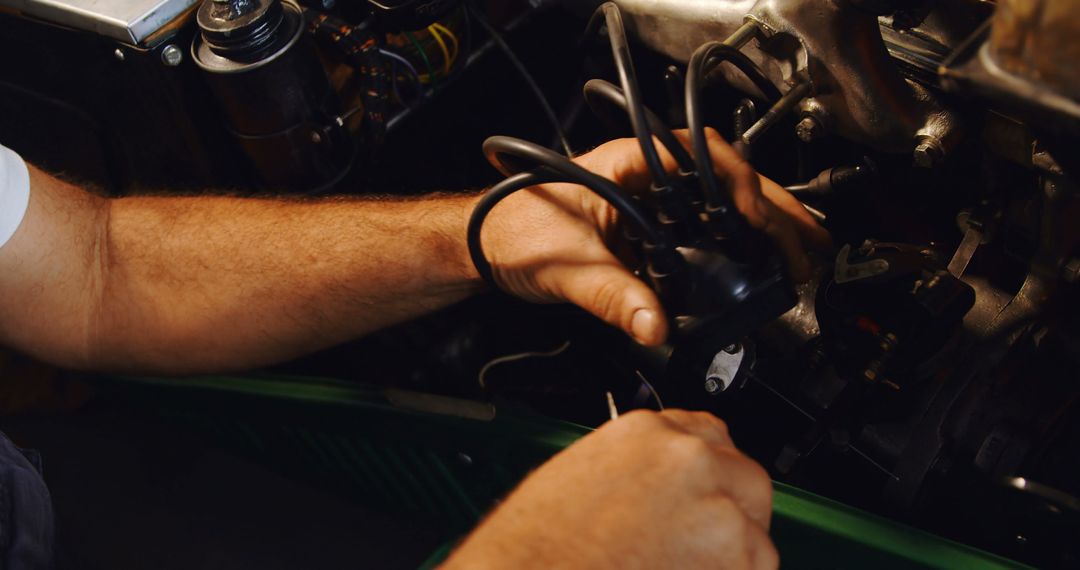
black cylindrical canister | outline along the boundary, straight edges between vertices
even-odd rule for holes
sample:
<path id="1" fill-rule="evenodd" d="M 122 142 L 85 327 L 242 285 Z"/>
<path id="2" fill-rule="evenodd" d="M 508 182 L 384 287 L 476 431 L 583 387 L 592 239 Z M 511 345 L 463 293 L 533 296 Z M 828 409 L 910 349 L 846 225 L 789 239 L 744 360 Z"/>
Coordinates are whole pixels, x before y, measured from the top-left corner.
<path id="1" fill-rule="evenodd" d="M 346 175 L 354 157 L 354 144 L 348 131 L 339 123 L 340 107 L 313 46 L 305 34 L 301 9 L 291 0 L 205 0 L 198 10 L 196 19 L 201 31 L 192 45 L 193 59 L 203 71 L 233 134 L 251 160 L 265 189 L 283 192 L 316 192 L 327 189 Z"/>

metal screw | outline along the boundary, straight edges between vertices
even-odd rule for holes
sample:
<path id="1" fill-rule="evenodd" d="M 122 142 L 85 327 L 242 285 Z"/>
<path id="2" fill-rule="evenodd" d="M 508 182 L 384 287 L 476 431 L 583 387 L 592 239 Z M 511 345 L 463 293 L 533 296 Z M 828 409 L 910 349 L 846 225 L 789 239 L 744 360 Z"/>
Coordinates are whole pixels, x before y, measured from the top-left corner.
<path id="1" fill-rule="evenodd" d="M 313 131 L 310 138 L 313 143 L 318 144 L 322 142 L 322 137 L 318 132 L 314 131 Z"/>
<path id="2" fill-rule="evenodd" d="M 824 127 L 819 120 L 811 115 L 807 115 L 802 118 L 796 126 L 796 134 L 801 141 L 808 143 L 825 136 L 825 131 Z"/>
<path id="3" fill-rule="evenodd" d="M 723 390 L 723 385 L 715 378 L 710 377 L 705 380 L 704 387 L 707 393 L 711 394 L 715 394 Z"/>
<path id="4" fill-rule="evenodd" d="M 114 57 L 119 61 L 124 61 L 125 59 L 125 54 L 120 48 L 116 48 L 113 53 Z"/>
<path id="5" fill-rule="evenodd" d="M 914 163 L 918 166 L 924 168 L 933 168 L 940 165 L 945 160 L 945 153 L 942 144 L 935 137 L 924 135 L 918 138 L 917 145 L 914 150 L 913 155 Z"/>
<path id="6" fill-rule="evenodd" d="M 166 66 L 173 67 L 178 66 L 183 60 L 183 53 L 180 48 L 173 44 L 169 44 L 162 49 L 161 56 L 162 61 Z"/>

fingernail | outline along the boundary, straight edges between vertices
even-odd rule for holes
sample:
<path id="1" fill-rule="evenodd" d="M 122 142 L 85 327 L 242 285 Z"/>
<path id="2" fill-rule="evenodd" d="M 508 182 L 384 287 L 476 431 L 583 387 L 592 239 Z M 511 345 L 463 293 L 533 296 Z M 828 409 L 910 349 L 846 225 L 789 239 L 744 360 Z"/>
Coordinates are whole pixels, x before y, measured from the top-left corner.
<path id="1" fill-rule="evenodd" d="M 651 340 L 655 337 L 655 332 L 659 317 L 655 311 L 647 309 L 639 309 L 633 314 L 631 325 L 631 331 L 633 336 L 638 343 L 645 345 L 651 344 Z"/>

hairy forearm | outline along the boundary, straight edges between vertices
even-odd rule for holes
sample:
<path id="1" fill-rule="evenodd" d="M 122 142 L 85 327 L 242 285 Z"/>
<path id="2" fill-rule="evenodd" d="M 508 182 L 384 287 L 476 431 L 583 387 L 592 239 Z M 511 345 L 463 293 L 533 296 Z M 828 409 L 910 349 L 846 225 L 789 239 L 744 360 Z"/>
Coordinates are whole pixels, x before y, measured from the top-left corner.
<path id="1" fill-rule="evenodd" d="M 473 198 L 458 196 L 436 196 L 413 200 L 347 199 L 315 201 L 260 200 L 217 197 L 182 198 L 148 197 L 115 199 L 109 203 L 107 228 L 101 246 L 103 283 L 92 319 L 90 359 L 94 367 L 179 373 L 248 368 L 283 361 L 425 313 L 462 299 L 479 287 L 464 246 L 464 226 Z"/>

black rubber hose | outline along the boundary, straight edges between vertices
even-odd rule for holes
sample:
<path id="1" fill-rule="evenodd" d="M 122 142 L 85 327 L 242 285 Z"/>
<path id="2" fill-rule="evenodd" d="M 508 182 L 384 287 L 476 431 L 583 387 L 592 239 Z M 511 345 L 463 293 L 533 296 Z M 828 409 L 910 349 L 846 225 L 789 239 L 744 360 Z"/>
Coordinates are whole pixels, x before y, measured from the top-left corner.
<path id="1" fill-rule="evenodd" d="M 471 259 L 481 277 L 492 286 L 497 288 L 492 268 L 484 255 L 480 238 L 484 220 L 496 204 L 518 190 L 540 184 L 557 181 L 558 177 L 556 172 L 543 168 L 532 171 L 519 173 L 509 177 L 492 187 L 480 198 L 471 214 L 467 230 L 467 244 Z"/>
<path id="2" fill-rule="evenodd" d="M 690 154 L 661 119 L 646 106 L 645 110 L 646 120 L 653 134 L 673 156 L 680 169 L 684 173 L 694 172 L 695 164 Z M 607 81 L 599 79 L 592 79 L 585 84 L 583 90 L 586 101 L 595 112 L 603 113 L 598 101 L 602 100 L 619 108 L 625 113 L 629 114 L 630 110 L 625 94 L 620 88 Z"/>
<path id="3" fill-rule="evenodd" d="M 589 171 L 557 153 L 537 144 L 511 137 L 495 136 L 487 139 L 483 145 L 485 155 L 493 166 L 508 176 L 538 167 L 544 167 L 559 174 L 562 180 L 583 185 L 613 206 L 624 220 L 650 245 L 658 249 L 670 248 L 670 241 L 665 234 L 636 201 L 614 182 Z"/>
<path id="4" fill-rule="evenodd" d="M 620 10 L 614 2 L 606 2 L 594 12 L 586 28 L 585 37 L 586 41 L 598 31 L 601 14 L 606 23 L 613 56 L 620 83 L 626 99 L 632 127 L 643 153 L 646 163 L 655 183 L 662 186 L 672 186 L 671 180 L 664 168 L 653 142 L 644 106 L 631 56 L 624 26 Z"/>
<path id="5" fill-rule="evenodd" d="M 706 137 L 701 98 L 707 72 L 724 61 L 730 62 L 741 71 L 769 98 L 780 99 L 779 91 L 752 61 L 738 50 L 720 42 L 708 42 L 697 49 L 692 56 L 688 65 L 685 98 L 686 113 L 694 159 L 698 167 L 698 175 L 706 201 L 707 210 L 711 218 L 719 217 L 724 231 L 732 237 L 737 237 L 744 233 L 745 221 L 737 212 L 730 196 L 720 190 L 720 186 L 714 171 Z"/>

